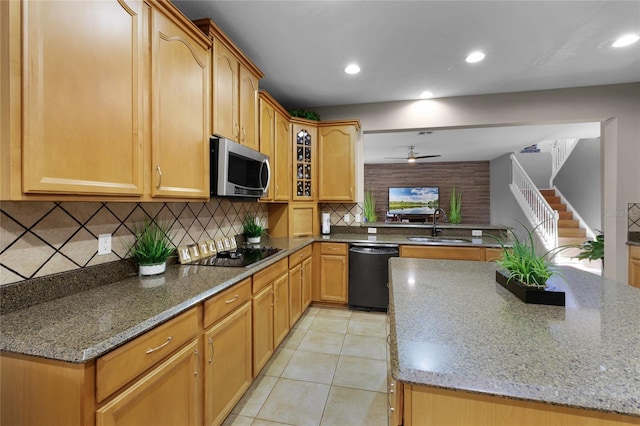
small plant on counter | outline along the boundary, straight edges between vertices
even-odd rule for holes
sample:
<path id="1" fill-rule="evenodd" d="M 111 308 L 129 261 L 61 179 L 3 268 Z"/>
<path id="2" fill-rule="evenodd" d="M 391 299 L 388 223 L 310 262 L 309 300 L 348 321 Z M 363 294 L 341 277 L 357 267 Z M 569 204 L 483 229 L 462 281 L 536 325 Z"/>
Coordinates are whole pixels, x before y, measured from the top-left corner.
<path id="1" fill-rule="evenodd" d="M 451 192 L 450 208 L 449 219 L 450 224 L 458 224 L 462 222 L 461 211 L 461 203 L 462 193 L 455 190 L 455 186 L 453 186 Z"/>
<path id="2" fill-rule="evenodd" d="M 258 243 L 262 234 L 264 233 L 264 228 L 260 224 L 259 218 L 256 216 L 247 216 L 243 224 L 243 232 L 246 238 L 248 243 Z"/>
<path id="3" fill-rule="evenodd" d="M 505 268 L 509 274 L 509 280 L 515 280 L 526 286 L 536 288 L 545 289 L 547 280 L 556 273 L 553 263 L 548 259 L 557 251 L 567 247 L 560 247 L 548 251 L 542 254 L 538 254 L 535 247 L 534 234 L 536 227 L 531 230 L 524 226 L 526 233 L 526 239 L 520 240 L 513 230 L 508 229 L 512 236 L 512 244 L 510 247 L 498 238 L 494 237 L 500 244 L 503 251 L 500 259 L 495 262 Z"/>
<path id="4" fill-rule="evenodd" d="M 577 257 L 580 260 L 588 259 L 590 261 L 595 260 L 604 259 L 604 236 L 602 232 L 598 230 L 599 233 L 593 241 L 587 241 L 582 244 L 578 245 L 581 251 Z"/>
<path id="5" fill-rule="evenodd" d="M 139 266 L 140 275 L 152 275 L 164 272 L 166 268 L 166 260 L 175 252 L 175 247 L 171 240 L 170 226 L 165 224 L 157 224 L 156 222 L 147 220 L 142 225 L 134 227 L 133 231 L 135 238 L 134 244 L 129 247 L 129 252 L 136 261 Z"/>
<path id="6" fill-rule="evenodd" d="M 366 222 L 372 223 L 376 221 L 377 217 L 375 213 L 375 200 L 370 190 L 366 190 L 364 194 L 363 212 Z"/>

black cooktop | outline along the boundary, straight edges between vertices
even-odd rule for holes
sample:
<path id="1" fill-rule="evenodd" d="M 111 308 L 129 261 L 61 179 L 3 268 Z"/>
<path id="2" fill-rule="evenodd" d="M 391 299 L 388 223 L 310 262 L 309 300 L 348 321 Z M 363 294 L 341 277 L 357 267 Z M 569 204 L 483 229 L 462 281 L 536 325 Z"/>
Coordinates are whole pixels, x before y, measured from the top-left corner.
<path id="1" fill-rule="evenodd" d="M 232 251 L 225 251 L 217 253 L 217 255 L 197 260 L 188 264 L 192 265 L 208 266 L 231 267 L 246 267 L 265 259 L 282 250 L 280 248 L 269 247 L 242 246 Z"/>

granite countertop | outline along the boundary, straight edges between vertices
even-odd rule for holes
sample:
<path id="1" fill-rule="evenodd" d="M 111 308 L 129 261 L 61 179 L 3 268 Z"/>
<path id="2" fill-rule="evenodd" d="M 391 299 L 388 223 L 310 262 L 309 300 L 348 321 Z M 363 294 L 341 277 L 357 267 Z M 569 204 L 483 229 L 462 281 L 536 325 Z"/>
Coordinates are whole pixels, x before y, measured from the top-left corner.
<path id="1" fill-rule="evenodd" d="M 554 276 L 550 282 L 566 291 L 566 307 L 525 304 L 495 282 L 494 263 L 395 258 L 390 260 L 391 369 L 395 379 L 406 383 L 439 387 L 636 416 L 640 415 L 640 289 L 568 267 L 561 267 L 561 277 Z"/>
<path id="2" fill-rule="evenodd" d="M 448 246 L 485 247 L 501 247 L 496 239 L 490 236 L 485 235 L 481 237 L 458 237 L 456 236 L 446 237 L 439 236 L 443 241 L 414 241 L 407 239 L 408 235 L 386 234 L 360 234 L 338 233 L 330 234 L 317 237 L 317 241 L 330 242 L 363 243 L 368 243 L 410 245 L 425 245 Z M 430 234 L 424 230 L 417 230 L 410 236 L 430 237 Z M 456 239 L 466 239 L 469 241 L 447 241 L 447 238 Z"/>
<path id="3" fill-rule="evenodd" d="M 80 292 L 3 315 L 0 319 L 0 350 L 76 363 L 89 361 L 140 335 L 167 320 L 181 313 L 249 276 L 313 242 L 313 238 L 277 238 L 266 240 L 269 245 L 283 250 L 252 267 L 241 268 L 182 265 L 169 265 L 164 275 L 149 277 L 134 276 L 115 283 Z"/>

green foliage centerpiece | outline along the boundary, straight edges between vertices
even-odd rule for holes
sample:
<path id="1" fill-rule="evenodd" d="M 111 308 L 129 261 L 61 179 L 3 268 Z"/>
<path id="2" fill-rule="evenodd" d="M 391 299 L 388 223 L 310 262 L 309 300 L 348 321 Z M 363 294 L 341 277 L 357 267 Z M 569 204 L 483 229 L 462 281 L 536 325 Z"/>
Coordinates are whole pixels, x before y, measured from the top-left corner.
<path id="1" fill-rule="evenodd" d="M 588 259 L 589 261 L 602 259 L 604 261 L 604 234 L 598 230 L 599 233 L 593 241 L 587 241 L 583 243 L 578 246 L 581 250 L 577 257 L 580 260 Z"/>
<path id="2" fill-rule="evenodd" d="M 461 212 L 462 196 L 462 192 L 456 192 L 455 186 L 453 186 L 451 191 L 450 210 L 449 216 L 448 218 L 450 223 L 454 224 L 458 224 L 462 222 Z"/>
<path id="3" fill-rule="evenodd" d="M 147 220 L 141 225 L 135 226 L 133 231 L 135 238 L 134 244 L 129 247 L 129 252 L 136 261 L 138 265 L 139 275 L 156 275 L 165 272 L 166 268 L 166 260 L 175 252 L 175 247 L 171 241 L 170 226 L 165 224 L 157 224 L 156 222 Z"/>
<path id="4" fill-rule="evenodd" d="M 564 249 L 564 247 L 553 249 L 541 254 L 536 253 L 534 236 L 535 228 L 531 230 L 525 228 L 527 236 L 520 240 L 513 230 L 509 230 L 513 238 L 510 246 L 499 240 L 503 251 L 500 259 L 495 263 L 506 269 L 506 273 L 500 270 L 496 271 L 496 281 L 526 303 L 565 306 L 565 293 L 560 291 L 554 291 L 548 288 L 547 281 L 557 272 L 549 257 L 559 250 Z"/>

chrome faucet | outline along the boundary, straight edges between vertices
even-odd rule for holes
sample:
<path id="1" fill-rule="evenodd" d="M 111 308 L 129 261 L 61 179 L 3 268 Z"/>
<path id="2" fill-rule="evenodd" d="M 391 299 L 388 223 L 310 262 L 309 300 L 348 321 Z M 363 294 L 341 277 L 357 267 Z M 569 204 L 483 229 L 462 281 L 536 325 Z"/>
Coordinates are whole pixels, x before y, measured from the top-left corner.
<path id="1" fill-rule="evenodd" d="M 433 214 L 433 220 L 432 237 L 436 237 L 438 233 L 442 232 L 442 230 L 437 228 L 437 219 L 438 213 L 442 213 L 443 217 L 443 220 L 446 221 L 448 220 L 446 213 L 442 208 L 436 208 Z"/>

